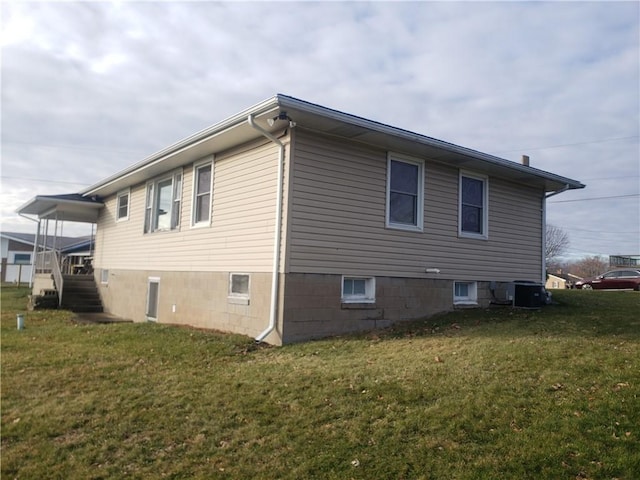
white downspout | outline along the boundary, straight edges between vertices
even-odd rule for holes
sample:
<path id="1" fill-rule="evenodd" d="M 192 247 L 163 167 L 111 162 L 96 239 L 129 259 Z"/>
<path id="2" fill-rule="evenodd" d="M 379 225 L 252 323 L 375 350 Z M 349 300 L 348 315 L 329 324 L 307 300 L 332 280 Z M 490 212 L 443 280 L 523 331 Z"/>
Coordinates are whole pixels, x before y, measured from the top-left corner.
<path id="1" fill-rule="evenodd" d="M 247 119 L 249 125 L 278 146 L 279 152 L 277 174 L 277 184 L 276 201 L 275 224 L 272 275 L 270 314 L 269 324 L 267 328 L 254 339 L 258 342 L 262 342 L 276 327 L 278 308 L 279 280 L 280 253 L 281 239 L 282 215 L 283 189 L 284 181 L 283 177 L 284 167 L 284 145 L 281 141 L 259 126 L 254 123 L 253 115 L 249 115 Z"/>

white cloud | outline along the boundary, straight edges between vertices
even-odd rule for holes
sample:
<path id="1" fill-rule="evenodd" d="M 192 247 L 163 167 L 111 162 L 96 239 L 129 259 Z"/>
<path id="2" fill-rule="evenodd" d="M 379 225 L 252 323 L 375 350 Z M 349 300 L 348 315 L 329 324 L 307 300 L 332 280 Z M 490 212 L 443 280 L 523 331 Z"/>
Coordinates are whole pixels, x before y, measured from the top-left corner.
<path id="1" fill-rule="evenodd" d="M 523 154 L 531 154 L 533 166 L 585 181 L 588 189 L 557 196 L 554 201 L 639 192 L 640 74 L 639 4 L 632 2 L 409 2 L 351 3 L 77 2 L 12 4 L 3 3 L 2 118 L 2 175 L 91 184 L 184 137 L 278 92 L 516 160 Z M 640 202 L 634 197 L 622 200 L 549 203 L 549 219 L 569 232 L 575 251 L 607 253 L 624 249 L 639 252 L 638 234 L 598 236 L 586 230 L 639 232 Z M 34 191 L 21 192 L 3 178 L 2 196 L 25 195 L 24 202 Z M 73 184 L 35 184 L 39 193 L 55 193 Z"/>

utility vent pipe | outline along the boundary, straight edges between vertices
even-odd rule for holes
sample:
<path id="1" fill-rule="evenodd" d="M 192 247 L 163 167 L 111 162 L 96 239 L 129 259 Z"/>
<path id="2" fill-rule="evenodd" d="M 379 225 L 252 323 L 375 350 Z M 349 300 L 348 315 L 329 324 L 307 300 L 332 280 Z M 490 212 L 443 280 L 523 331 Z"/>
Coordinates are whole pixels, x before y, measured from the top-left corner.
<path id="1" fill-rule="evenodd" d="M 530 157 L 527 155 L 522 155 L 521 161 L 523 166 L 530 166 Z"/>

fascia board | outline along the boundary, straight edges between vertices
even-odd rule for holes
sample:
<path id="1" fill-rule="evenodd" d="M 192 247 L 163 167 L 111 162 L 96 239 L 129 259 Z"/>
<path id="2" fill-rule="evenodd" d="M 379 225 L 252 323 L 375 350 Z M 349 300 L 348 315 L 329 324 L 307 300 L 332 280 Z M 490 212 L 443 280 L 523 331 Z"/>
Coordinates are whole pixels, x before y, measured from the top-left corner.
<path id="1" fill-rule="evenodd" d="M 581 182 L 532 167 L 522 165 L 512 161 L 440 140 L 403 129 L 328 108 L 284 95 L 277 95 L 282 109 L 298 109 L 308 113 L 317 115 L 343 122 L 381 133 L 449 152 L 479 161 L 510 169 L 528 175 L 536 176 L 552 182 L 570 186 L 569 189 L 580 189 L 586 187 Z"/>

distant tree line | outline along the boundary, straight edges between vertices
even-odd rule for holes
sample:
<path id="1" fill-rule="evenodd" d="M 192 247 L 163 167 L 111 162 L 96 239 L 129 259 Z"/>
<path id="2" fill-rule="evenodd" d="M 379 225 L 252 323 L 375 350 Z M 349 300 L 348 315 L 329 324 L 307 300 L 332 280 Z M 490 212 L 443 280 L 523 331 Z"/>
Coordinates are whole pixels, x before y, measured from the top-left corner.
<path id="1" fill-rule="evenodd" d="M 598 256 L 588 256 L 582 259 L 574 261 L 559 261 L 557 260 L 547 263 L 547 272 L 551 274 L 558 273 L 562 273 L 566 274 L 570 273 L 579 277 L 586 278 L 596 276 L 609 270 L 609 262 Z"/>
<path id="2" fill-rule="evenodd" d="M 545 253 L 547 269 L 547 273 L 569 273 L 584 278 L 596 276 L 604 272 L 609 269 L 609 265 L 608 261 L 598 256 L 588 256 L 582 259 L 573 261 L 569 261 L 561 259 L 568 249 L 570 243 L 568 234 L 562 228 L 548 224 L 546 227 L 546 249 Z"/>

